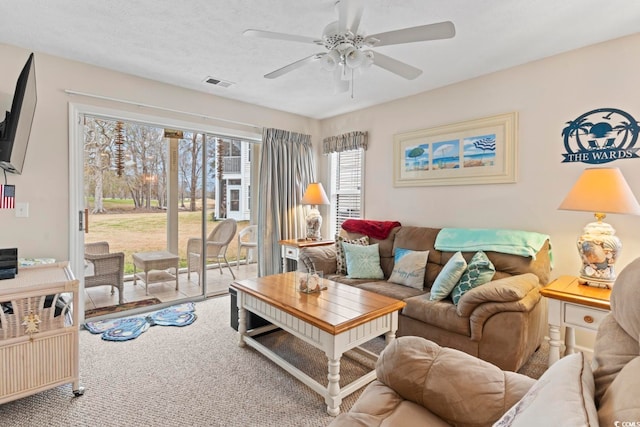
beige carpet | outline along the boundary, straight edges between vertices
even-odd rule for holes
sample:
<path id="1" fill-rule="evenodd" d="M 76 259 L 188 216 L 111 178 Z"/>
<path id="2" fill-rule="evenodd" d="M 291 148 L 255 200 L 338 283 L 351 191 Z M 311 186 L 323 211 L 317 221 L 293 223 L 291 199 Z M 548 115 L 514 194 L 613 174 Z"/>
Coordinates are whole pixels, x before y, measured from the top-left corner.
<path id="1" fill-rule="evenodd" d="M 135 340 L 124 342 L 107 342 L 83 330 L 80 334 L 81 366 L 81 383 L 87 389 L 84 396 L 73 398 L 70 384 L 0 406 L 0 423 L 3 427 L 16 426 L 246 426 L 326 426 L 333 418 L 326 414 L 324 401 L 320 396 L 252 349 L 237 347 L 235 331 L 229 327 L 229 297 L 225 296 L 195 304 L 198 318 L 194 324 L 183 328 L 154 326 Z M 284 333 L 274 333 L 261 340 L 318 381 L 326 382 L 326 359 L 322 353 Z M 370 368 L 344 356 L 341 371 L 342 383 L 350 381 Z M 547 362 L 544 347 L 529 362 L 532 372 Z M 341 409 L 348 411 L 361 391 L 344 399 Z M 382 339 L 368 344 L 371 351 L 382 348 Z"/>

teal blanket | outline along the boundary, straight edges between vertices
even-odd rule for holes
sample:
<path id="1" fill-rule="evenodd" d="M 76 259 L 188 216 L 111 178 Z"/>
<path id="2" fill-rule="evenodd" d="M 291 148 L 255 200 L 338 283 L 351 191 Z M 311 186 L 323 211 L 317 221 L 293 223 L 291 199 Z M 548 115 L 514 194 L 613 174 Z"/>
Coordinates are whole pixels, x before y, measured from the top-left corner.
<path id="1" fill-rule="evenodd" d="M 437 235 L 435 243 L 435 249 L 443 251 L 492 251 L 529 257 L 535 259 L 536 254 L 543 246 L 546 241 L 551 239 L 548 235 L 534 232 L 500 229 L 477 229 L 455 228 L 443 228 Z M 552 261 L 551 249 L 549 255 Z"/>

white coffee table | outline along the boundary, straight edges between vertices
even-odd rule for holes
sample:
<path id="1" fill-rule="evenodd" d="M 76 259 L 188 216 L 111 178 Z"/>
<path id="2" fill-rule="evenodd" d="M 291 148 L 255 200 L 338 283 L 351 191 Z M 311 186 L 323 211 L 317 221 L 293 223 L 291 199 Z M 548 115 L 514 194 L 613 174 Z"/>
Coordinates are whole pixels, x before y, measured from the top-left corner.
<path id="1" fill-rule="evenodd" d="M 376 361 L 378 356 L 360 347 L 363 343 L 384 334 L 388 345 L 395 338 L 398 322 L 398 313 L 406 304 L 402 301 L 325 279 L 321 279 L 326 289 L 319 293 L 309 294 L 298 292 L 294 271 L 287 273 L 235 281 L 230 287 L 237 290 L 239 346 L 249 345 L 264 355 L 308 386 L 317 393 L 324 397 L 328 414 L 335 416 L 339 414 L 342 399 L 375 379 L 375 370 L 365 374 L 360 378 L 340 388 L 340 359 L 346 351 L 353 350 Z M 251 336 L 263 332 L 259 329 L 248 332 L 246 325 L 247 311 L 254 313 L 296 337 L 323 351 L 327 355 L 328 384 L 321 384 L 274 352 L 257 341 Z"/>
<path id="2" fill-rule="evenodd" d="M 179 290 L 178 276 L 179 260 L 179 256 L 166 251 L 155 251 L 153 252 L 145 252 L 135 253 L 132 255 L 134 266 L 134 285 L 137 285 L 137 279 L 145 281 L 145 292 L 148 296 L 148 284 L 166 282 L 174 279 L 176 283 L 175 289 Z M 136 273 L 136 268 L 140 268 L 144 273 Z M 174 273 L 169 272 L 168 269 L 173 269 Z"/>

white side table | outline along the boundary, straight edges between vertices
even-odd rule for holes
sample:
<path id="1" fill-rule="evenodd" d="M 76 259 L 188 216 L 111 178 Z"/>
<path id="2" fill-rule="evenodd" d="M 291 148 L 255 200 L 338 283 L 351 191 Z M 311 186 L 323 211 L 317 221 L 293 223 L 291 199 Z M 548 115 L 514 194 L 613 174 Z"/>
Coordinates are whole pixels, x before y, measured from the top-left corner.
<path id="1" fill-rule="evenodd" d="M 545 287 L 540 291 L 543 296 L 549 298 L 548 317 L 550 342 L 549 367 L 561 358 L 561 328 L 565 327 L 565 354 L 571 354 L 575 352 L 575 337 L 574 328 L 596 332 L 602 319 L 610 312 L 610 289 L 592 287 L 581 283 L 578 277 L 570 276 L 561 276 Z"/>
<path id="2" fill-rule="evenodd" d="M 287 272 L 288 270 L 287 260 L 293 260 L 297 262 L 299 258 L 299 253 L 300 249 L 306 247 L 330 245 L 336 243 L 332 240 L 318 240 L 296 239 L 292 239 L 288 240 L 280 240 L 279 243 L 281 247 L 282 262 L 283 272 Z"/>

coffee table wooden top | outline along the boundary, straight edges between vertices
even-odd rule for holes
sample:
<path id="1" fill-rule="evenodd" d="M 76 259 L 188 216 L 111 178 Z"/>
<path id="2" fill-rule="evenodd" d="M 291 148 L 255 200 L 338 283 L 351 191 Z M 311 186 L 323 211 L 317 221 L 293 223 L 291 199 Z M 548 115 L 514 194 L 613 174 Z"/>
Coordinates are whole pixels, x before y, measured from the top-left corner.
<path id="1" fill-rule="evenodd" d="M 358 326 L 368 321 L 401 309 L 406 305 L 403 301 L 384 296 L 376 293 L 324 279 L 322 281 L 327 288 L 318 293 L 306 293 L 298 291 L 295 272 L 286 273 L 236 281 L 230 286 L 238 290 L 251 295 L 322 330 L 335 335 Z"/>

